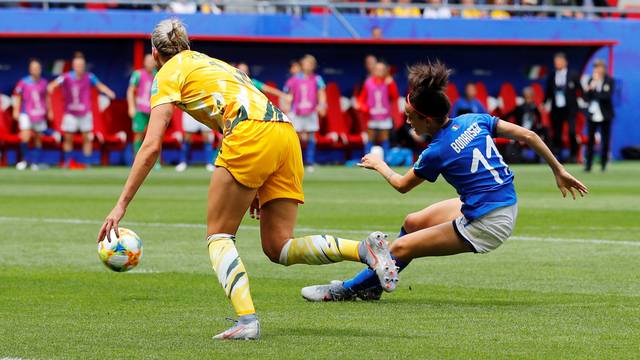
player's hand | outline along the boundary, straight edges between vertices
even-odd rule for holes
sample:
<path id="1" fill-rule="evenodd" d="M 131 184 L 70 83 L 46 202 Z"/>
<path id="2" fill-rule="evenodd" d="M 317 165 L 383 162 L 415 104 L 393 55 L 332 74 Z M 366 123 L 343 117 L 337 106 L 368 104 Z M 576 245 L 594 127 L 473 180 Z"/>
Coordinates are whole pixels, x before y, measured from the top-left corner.
<path id="1" fill-rule="evenodd" d="M 576 192 L 582 197 L 588 193 L 587 187 L 574 177 L 570 173 L 563 169 L 556 174 L 556 179 L 557 185 L 563 196 L 565 198 L 569 192 L 573 199 L 576 200 Z"/>
<path id="2" fill-rule="evenodd" d="M 357 166 L 362 167 L 368 169 L 376 170 L 378 166 L 385 162 L 379 156 L 372 154 L 366 154 L 357 165 Z"/>
<path id="3" fill-rule="evenodd" d="M 260 204 L 258 195 L 257 194 L 250 206 L 249 213 L 250 213 L 250 217 L 253 219 L 259 220 L 260 218 Z"/>
<path id="4" fill-rule="evenodd" d="M 128 114 L 131 119 L 133 119 L 136 113 L 136 111 L 135 107 L 129 107 L 128 110 Z"/>
<path id="5" fill-rule="evenodd" d="M 109 214 L 106 218 L 99 232 L 97 241 L 99 242 L 103 240 L 106 236 L 109 241 L 111 241 L 111 230 L 115 230 L 116 237 L 119 237 L 119 231 L 118 224 L 120 220 L 124 217 L 126 210 L 125 208 L 118 205 L 116 205 Z"/>
<path id="6" fill-rule="evenodd" d="M 19 119 L 20 112 L 18 111 L 13 111 L 13 119 L 16 121 L 20 120 Z"/>
<path id="7" fill-rule="evenodd" d="M 52 110 L 48 110 L 47 112 L 47 116 L 48 120 L 53 121 L 54 117 L 53 111 Z"/>

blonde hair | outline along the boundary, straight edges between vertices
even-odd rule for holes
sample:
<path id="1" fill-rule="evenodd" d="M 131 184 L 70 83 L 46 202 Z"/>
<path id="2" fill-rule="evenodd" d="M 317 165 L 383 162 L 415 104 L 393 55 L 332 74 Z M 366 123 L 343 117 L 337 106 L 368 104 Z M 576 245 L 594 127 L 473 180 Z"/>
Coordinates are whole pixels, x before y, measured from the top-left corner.
<path id="1" fill-rule="evenodd" d="M 190 48 L 188 35 L 184 25 L 180 20 L 175 18 L 173 19 L 166 19 L 157 24 L 152 33 L 151 39 L 152 45 L 159 53 L 164 58 L 170 58 L 179 53 Z"/>
<path id="2" fill-rule="evenodd" d="M 301 59 L 301 61 L 308 60 L 313 62 L 314 66 L 317 66 L 317 62 L 316 58 L 313 55 L 309 54 L 305 54 Z"/>

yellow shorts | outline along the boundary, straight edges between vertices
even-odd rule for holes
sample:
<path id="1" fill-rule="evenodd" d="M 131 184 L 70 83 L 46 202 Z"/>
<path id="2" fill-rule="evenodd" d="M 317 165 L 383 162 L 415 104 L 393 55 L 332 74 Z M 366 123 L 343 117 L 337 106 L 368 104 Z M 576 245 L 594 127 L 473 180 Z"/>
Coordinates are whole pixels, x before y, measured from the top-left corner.
<path id="1" fill-rule="evenodd" d="M 304 203 L 304 195 L 302 185 L 304 173 L 300 144 L 295 130 L 291 123 L 246 120 L 238 124 L 229 135 L 225 136 L 218 156 L 214 165 L 226 168 L 239 183 L 250 188 L 257 188 L 261 206 L 272 200 L 283 198 L 296 200 L 300 203 Z"/>

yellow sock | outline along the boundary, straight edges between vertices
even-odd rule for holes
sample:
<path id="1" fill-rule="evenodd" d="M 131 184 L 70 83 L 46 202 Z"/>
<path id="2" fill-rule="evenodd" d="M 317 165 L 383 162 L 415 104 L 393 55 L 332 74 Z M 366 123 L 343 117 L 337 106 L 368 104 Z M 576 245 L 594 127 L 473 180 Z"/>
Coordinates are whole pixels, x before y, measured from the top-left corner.
<path id="1" fill-rule="evenodd" d="M 361 262 L 358 251 L 359 241 L 350 240 L 338 238 L 330 235 L 314 235 L 304 237 L 291 239 L 286 243 L 281 252 L 279 262 L 284 265 L 303 264 L 322 265 L 347 260 Z"/>
<path id="2" fill-rule="evenodd" d="M 250 292 L 249 281 L 244 265 L 239 256 L 233 240 L 233 236 L 226 234 L 215 234 L 208 237 L 208 243 L 209 255 L 215 272 L 216 272 L 218 279 L 238 316 L 254 314 L 255 310 Z"/>

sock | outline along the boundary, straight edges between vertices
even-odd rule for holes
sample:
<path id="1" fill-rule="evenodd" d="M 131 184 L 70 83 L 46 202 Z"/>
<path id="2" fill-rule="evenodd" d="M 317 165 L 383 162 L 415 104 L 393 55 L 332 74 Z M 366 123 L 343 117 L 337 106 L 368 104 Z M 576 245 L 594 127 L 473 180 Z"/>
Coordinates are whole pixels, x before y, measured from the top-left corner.
<path id="1" fill-rule="evenodd" d="M 214 151 L 211 143 L 205 142 L 204 145 L 205 163 L 208 164 L 212 164 L 213 162 L 214 155 Z"/>
<path id="2" fill-rule="evenodd" d="M 390 144 L 389 140 L 386 140 L 382 142 L 381 146 L 383 149 L 385 155 L 386 157 L 389 153 L 390 148 Z"/>
<path id="3" fill-rule="evenodd" d="M 359 291 L 368 289 L 375 286 L 380 286 L 380 283 L 378 277 L 374 271 L 369 268 L 366 268 L 361 271 L 354 277 L 343 282 L 343 287 L 350 290 L 355 291 Z M 396 266 L 398 266 L 398 272 L 400 272 L 409 265 L 410 262 L 404 262 L 398 259 L 392 254 L 392 259 L 396 260 Z"/>
<path id="4" fill-rule="evenodd" d="M 72 157 L 71 155 L 71 151 L 64 151 L 63 154 L 63 162 L 66 166 L 67 165 L 70 163 Z"/>
<path id="5" fill-rule="evenodd" d="M 184 142 L 182 145 L 180 155 L 180 162 L 183 163 L 187 163 L 187 158 L 190 151 L 190 146 L 192 145 L 188 142 Z"/>
<path id="6" fill-rule="evenodd" d="M 133 149 L 134 157 L 137 154 L 142 144 L 142 141 L 138 140 L 133 142 Z"/>
<path id="7" fill-rule="evenodd" d="M 368 140 L 365 144 L 364 149 L 364 153 L 365 155 L 370 153 L 373 145 L 373 143 L 369 141 Z"/>
<path id="8" fill-rule="evenodd" d="M 315 163 L 315 156 L 316 148 L 315 133 L 310 133 L 309 135 L 309 139 L 307 143 L 306 153 L 306 157 L 307 165 L 314 165 Z"/>
<path id="9" fill-rule="evenodd" d="M 379 280 L 375 272 L 369 268 L 365 268 L 357 274 L 353 278 L 343 281 L 343 287 L 349 289 L 353 291 L 361 291 L 375 286 L 379 286 Z M 398 259 L 392 254 L 392 258 L 396 261 L 396 266 L 399 266 L 398 272 L 400 272 L 409 265 L 410 261 L 408 262 L 404 262 Z M 398 236 L 399 238 L 407 234 L 406 230 L 402 227 Z"/>
<path id="10" fill-rule="evenodd" d="M 31 162 L 35 164 L 39 164 L 40 162 L 41 152 L 41 148 L 35 147 L 31 152 Z"/>
<path id="11" fill-rule="evenodd" d="M 281 251 L 279 263 L 286 266 L 297 264 L 322 265 L 346 260 L 362 262 L 359 252 L 359 241 L 350 240 L 339 238 L 329 235 L 313 235 L 304 237 L 291 239 L 285 244 Z"/>
<path id="12" fill-rule="evenodd" d="M 29 161 L 29 151 L 28 142 L 20 142 L 19 147 L 20 153 L 22 157 L 22 161 Z"/>
<path id="13" fill-rule="evenodd" d="M 91 159 L 92 155 L 91 154 L 87 154 L 89 155 L 83 153 L 82 162 L 86 165 L 90 165 L 91 163 Z"/>
<path id="14" fill-rule="evenodd" d="M 209 253 L 213 268 L 217 275 L 218 279 L 231 303 L 237 315 L 240 317 L 247 315 L 255 314 L 255 310 L 250 292 L 248 276 L 242 261 L 239 256 L 234 241 L 234 236 L 227 234 L 214 234 L 207 237 Z"/>

